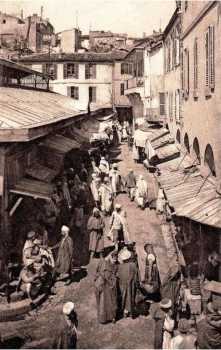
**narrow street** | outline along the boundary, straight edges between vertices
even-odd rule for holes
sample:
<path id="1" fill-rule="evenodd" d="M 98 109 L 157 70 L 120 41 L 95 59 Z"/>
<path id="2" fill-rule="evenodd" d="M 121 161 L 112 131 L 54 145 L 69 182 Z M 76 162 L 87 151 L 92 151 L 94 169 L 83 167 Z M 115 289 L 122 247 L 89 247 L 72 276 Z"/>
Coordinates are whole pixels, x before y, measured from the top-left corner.
<path id="1" fill-rule="evenodd" d="M 95 295 L 94 297 L 93 282 L 94 271 L 98 260 L 94 259 L 87 268 L 87 276 L 79 281 L 73 283 L 69 286 L 65 286 L 57 284 L 57 295 L 50 298 L 39 310 L 34 312 L 24 320 L 5 324 L 0 324 L 0 332 L 6 329 L 9 334 L 16 330 L 24 334 L 31 334 L 32 341 L 28 343 L 24 347 L 39 348 L 50 347 L 52 339 L 56 331 L 57 323 L 61 313 L 61 308 L 64 302 L 70 300 L 75 302 L 79 320 L 79 331 L 83 333 L 79 337 L 78 344 L 78 348 L 153 348 L 153 337 L 154 323 L 150 316 L 141 316 L 134 319 L 129 318 L 120 320 L 115 324 L 100 325 L 97 321 Z M 159 221 L 154 210 L 148 208 L 143 211 L 137 208 L 134 202 L 130 201 L 126 194 L 122 194 L 117 197 L 117 202 L 121 203 L 123 207 L 127 212 L 128 221 L 131 237 L 136 243 L 137 252 L 141 261 L 144 256 L 143 245 L 148 242 L 153 244 L 157 257 L 161 257 L 158 261 L 161 278 L 165 275 L 167 266 L 167 257 Z M 133 168 L 136 174 L 143 174 L 147 179 L 150 190 L 153 190 L 154 183 L 153 176 L 146 171 L 142 164 L 135 164 L 128 149 L 127 145 L 121 145 L 121 151 L 117 157 L 113 154 L 114 161 L 118 162 L 119 168 L 123 176 L 127 174 L 129 169 Z"/>

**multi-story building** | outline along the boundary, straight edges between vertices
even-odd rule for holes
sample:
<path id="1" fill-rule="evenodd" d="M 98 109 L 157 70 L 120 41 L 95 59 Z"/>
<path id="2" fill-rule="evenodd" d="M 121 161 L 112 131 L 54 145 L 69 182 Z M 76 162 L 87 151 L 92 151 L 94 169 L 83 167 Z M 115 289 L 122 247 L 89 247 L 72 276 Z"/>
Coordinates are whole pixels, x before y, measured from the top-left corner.
<path id="1" fill-rule="evenodd" d="M 180 46 L 181 24 L 181 14 L 180 9 L 177 5 L 177 7 L 164 31 L 164 80 L 165 102 L 166 122 L 169 128 L 171 134 L 173 138 L 180 142 L 180 135 L 181 113 L 181 82 L 180 59 Z"/>
<path id="2" fill-rule="evenodd" d="M 220 113 L 221 89 L 220 80 L 221 76 L 220 59 L 221 46 L 220 41 L 221 17 L 221 6 L 219 1 L 177 1 L 178 6 L 165 30 L 164 37 L 165 61 L 165 83 L 167 118 L 167 124 L 172 136 L 179 142 L 180 155 L 167 163 L 159 165 L 160 171 L 159 181 L 164 189 L 169 205 L 173 212 L 172 216 L 177 227 L 176 236 L 179 247 L 182 251 L 187 265 L 194 263 L 198 264 L 200 273 L 204 273 L 204 267 L 208 260 L 208 256 L 213 252 L 221 253 L 221 223 L 220 218 L 221 202 L 220 191 L 221 169 L 221 132 Z M 221 267 L 220 269 L 219 279 L 221 282 Z"/>
<path id="3" fill-rule="evenodd" d="M 132 105 L 134 121 L 136 123 L 142 123 L 145 119 L 151 122 L 163 122 L 165 114 L 164 105 L 164 86 L 163 63 L 164 59 L 163 52 L 162 35 L 158 33 L 157 35 L 148 37 L 130 51 L 126 58 L 127 69 L 126 73 L 130 75 L 126 85 L 125 93 L 128 97 Z"/>
<path id="4" fill-rule="evenodd" d="M 10 53 L 14 54 L 16 53 L 21 54 L 28 51 L 35 52 L 43 51 L 48 49 L 49 41 L 53 40 L 54 33 L 54 29 L 49 20 L 50 19 L 44 19 L 36 14 L 29 16 L 25 19 L 4 13 L 0 13 L 0 42 L 1 50 L 5 50 Z"/>
<path id="5" fill-rule="evenodd" d="M 220 77 L 221 79 L 220 54 L 221 47 L 220 42 L 221 19 L 220 10 L 220 3 L 216 1 L 186 1 L 181 2 L 182 18 L 182 59 L 183 63 L 182 76 L 183 102 L 182 110 L 183 116 L 183 126 L 181 132 L 181 142 L 189 153 L 198 160 L 202 170 L 206 167 L 211 174 L 219 181 L 221 180 L 221 140 L 220 136 L 221 132 L 220 114 L 221 92 Z"/>
<path id="6" fill-rule="evenodd" d="M 101 106 L 115 106 L 119 108 L 129 107 L 130 105 L 126 96 L 124 96 L 124 79 L 120 71 L 121 63 L 126 53 L 122 51 L 113 51 L 109 53 L 98 53 L 90 52 L 67 54 L 49 54 L 33 55 L 21 58 L 20 62 L 38 71 L 49 73 L 51 78 L 50 83 L 50 89 L 55 92 L 72 97 L 75 102 L 76 109 L 81 110 L 87 110 L 89 103 L 91 109 Z"/>
<path id="7" fill-rule="evenodd" d="M 107 52 L 113 49 L 117 49 L 126 47 L 127 34 L 112 33 L 111 31 L 90 31 L 89 33 L 89 37 L 90 49 L 94 51 L 101 52 Z"/>
<path id="8" fill-rule="evenodd" d="M 81 47 L 81 32 L 79 29 L 75 28 L 68 30 L 61 31 L 63 32 L 56 33 L 56 47 L 58 48 L 60 52 L 70 53 L 77 52 Z"/>

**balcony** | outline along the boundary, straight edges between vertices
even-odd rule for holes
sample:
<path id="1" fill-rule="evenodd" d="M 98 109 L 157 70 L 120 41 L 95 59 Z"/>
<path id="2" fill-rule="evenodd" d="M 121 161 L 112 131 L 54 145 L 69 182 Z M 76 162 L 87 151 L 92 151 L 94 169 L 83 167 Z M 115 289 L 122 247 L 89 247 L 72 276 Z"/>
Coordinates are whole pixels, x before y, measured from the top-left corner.
<path id="1" fill-rule="evenodd" d="M 142 77 L 135 77 L 128 80 L 127 79 L 125 91 L 125 95 L 136 93 L 140 94 L 142 98 L 144 95 L 144 78 Z"/>

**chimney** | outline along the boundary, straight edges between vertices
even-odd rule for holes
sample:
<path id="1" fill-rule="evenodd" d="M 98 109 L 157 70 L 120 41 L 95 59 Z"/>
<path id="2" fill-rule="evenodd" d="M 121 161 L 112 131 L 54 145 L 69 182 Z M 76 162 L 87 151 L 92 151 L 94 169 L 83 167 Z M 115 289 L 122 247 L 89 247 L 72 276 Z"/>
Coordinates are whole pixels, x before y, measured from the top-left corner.
<path id="1" fill-rule="evenodd" d="M 143 38 L 146 38 L 146 32 L 143 32 Z"/>
<path id="2" fill-rule="evenodd" d="M 23 9 L 21 9 L 21 15 L 20 16 L 22 20 L 23 18 Z"/>
<path id="3" fill-rule="evenodd" d="M 40 13 L 41 21 L 43 18 L 43 10 L 44 10 L 43 6 L 41 6 Z"/>

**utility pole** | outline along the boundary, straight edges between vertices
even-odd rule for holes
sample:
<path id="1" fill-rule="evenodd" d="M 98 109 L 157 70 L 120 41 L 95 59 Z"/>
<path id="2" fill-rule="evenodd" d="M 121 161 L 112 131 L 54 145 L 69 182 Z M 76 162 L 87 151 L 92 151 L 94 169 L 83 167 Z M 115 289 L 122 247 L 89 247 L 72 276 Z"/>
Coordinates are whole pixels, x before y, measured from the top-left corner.
<path id="1" fill-rule="evenodd" d="M 78 30 L 78 9 L 76 12 L 76 27 Z"/>

